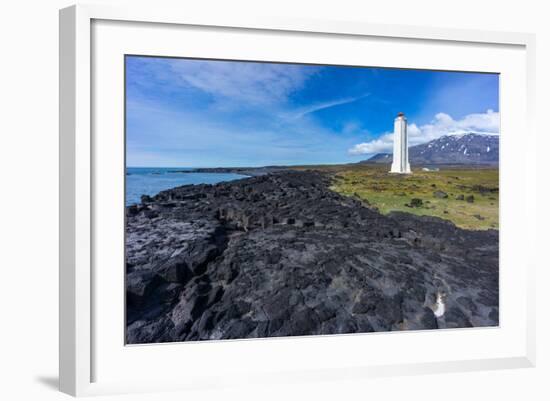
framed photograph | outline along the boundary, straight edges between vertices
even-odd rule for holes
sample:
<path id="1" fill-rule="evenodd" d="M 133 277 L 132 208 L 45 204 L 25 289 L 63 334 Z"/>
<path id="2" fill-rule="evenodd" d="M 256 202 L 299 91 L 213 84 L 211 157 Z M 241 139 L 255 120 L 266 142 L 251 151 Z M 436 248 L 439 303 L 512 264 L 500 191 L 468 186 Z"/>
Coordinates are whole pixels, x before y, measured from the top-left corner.
<path id="1" fill-rule="evenodd" d="M 534 366 L 534 246 L 523 233 L 533 231 L 535 211 L 532 201 L 534 160 L 522 143 L 533 140 L 534 36 L 526 34 L 456 30 L 346 22 L 267 19 L 234 20 L 136 8 L 116 9 L 100 6 L 74 6 L 60 11 L 60 390 L 74 395 L 203 388 L 251 383 L 283 384 L 299 380 L 318 380 Z"/>

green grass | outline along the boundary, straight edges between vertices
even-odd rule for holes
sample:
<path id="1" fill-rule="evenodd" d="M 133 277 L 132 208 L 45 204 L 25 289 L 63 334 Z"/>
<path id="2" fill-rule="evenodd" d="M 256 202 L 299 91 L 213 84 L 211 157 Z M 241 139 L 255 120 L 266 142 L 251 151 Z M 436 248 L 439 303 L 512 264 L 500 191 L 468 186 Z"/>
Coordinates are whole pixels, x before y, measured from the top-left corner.
<path id="1" fill-rule="evenodd" d="M 344 195 L 358 197 L 368 205 L 384 214 L 394 211 L 401 211 L 421 215 L 434 216 L 449 220 L 461 228 L 477 230 L 498 229 L 499 219 L 499 175 L 498 168 L 481 167 L 477 168 L 454 167 L 442 168 L 438 171 L 427 172 L 413 168 L 413 175 L 388 174 L 388 166 L 368 165 L 343 165 L 341 166 L 317 166 L 316 169 L 335 172 L 335 179 L 332 189 Z M 409 207 L 412 198 L 422 199 L 422 207 Z M 473 195 L 474 203 L 455 199 L 460 195 L 466 197 Z M 434 194 L 437 190 L 447 193 L 448 198 L 438 198 Z"/>

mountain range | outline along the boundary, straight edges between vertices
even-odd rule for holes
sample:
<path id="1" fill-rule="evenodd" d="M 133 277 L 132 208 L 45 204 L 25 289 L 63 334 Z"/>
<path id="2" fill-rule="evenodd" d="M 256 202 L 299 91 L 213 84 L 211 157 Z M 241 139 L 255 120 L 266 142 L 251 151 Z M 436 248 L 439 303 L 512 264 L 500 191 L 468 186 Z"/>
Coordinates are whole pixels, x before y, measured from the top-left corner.
<path id="1" fill-rule="evenodd" d="M 433 164 L 498 164 L 499 160 L 499 136 L 485 134 L 467 133 L 465 134 L 444 136 L 426 143 L 413 146 L 409 148 L 409 160 L 412 165 Z M 392 153 L 379 153 L 368 159 L 359 163 L 373 163 L 388 164 L 392 162 Z"/>

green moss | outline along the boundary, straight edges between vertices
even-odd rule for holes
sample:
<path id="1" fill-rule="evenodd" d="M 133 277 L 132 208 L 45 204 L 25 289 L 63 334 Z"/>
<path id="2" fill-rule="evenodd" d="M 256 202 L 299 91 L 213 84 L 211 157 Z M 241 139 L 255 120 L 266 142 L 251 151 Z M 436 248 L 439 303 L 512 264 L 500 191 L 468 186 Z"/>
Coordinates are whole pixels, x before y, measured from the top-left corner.
<path id="1" fill-rule="evenodd" d="M 439 171 L 427 172 L 415 168 L 412 175 L 389 174 L 386 166 L 358 165 L 337 167 L 326 167 L 330 171 L 337 172 L 332 189 L 347 196 L 356 196 L 363 200 L 371 207 L 377 208 L 380 212 L 386 214 L 393 211 L 401 211 L 421 215 L 436 216 L 451 221 L 461 228 L 482 230 L 491 228 L 498 229 L 499 219 L 499 173 L 497 168 L 443 168 Z M 410 207 L 412 197 L 422 199 L 422 206 Z M 442 191 L 448 194 L 447 198 L 438 197 L 433 194 L 437 191 Z M 465 201 L 471 194 L 474 198 L 473 202 Z"/>

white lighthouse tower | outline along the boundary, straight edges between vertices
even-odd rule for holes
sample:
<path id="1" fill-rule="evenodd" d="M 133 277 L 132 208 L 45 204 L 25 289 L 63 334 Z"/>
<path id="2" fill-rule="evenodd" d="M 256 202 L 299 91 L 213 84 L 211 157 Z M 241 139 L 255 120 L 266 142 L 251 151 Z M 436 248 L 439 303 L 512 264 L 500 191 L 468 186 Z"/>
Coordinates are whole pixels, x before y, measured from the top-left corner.
<path id="1" fill-rule="evenodd" d="M 399 112 L 394 122 L 394 136 L 393 159 L 390 173 L 410 174 L 411 172 L 408 156 L 408 145 L 407 122 L 406 118 L 402 112 Z"/>

